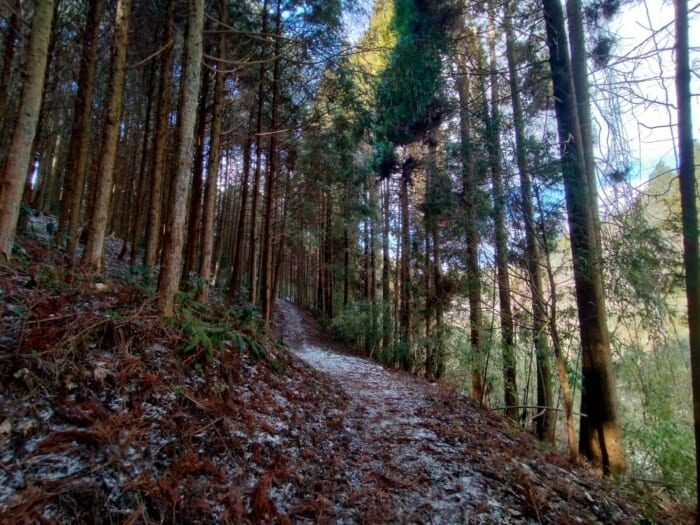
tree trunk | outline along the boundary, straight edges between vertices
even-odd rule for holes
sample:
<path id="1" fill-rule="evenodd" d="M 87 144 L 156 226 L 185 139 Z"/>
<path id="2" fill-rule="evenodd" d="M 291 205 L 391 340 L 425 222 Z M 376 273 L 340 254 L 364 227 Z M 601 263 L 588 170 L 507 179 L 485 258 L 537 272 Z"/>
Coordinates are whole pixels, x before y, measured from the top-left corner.
<path id="1" fill-rule="evenodd" d="M 144 257 L 144 267 L 150 272 L 156 264 L 159 245 L 161 237 L 165 163 L 169 125 L 168 118 L 170 111 L 170 93 L 171 89 L 170 80 L 173 57 L 171 42 L 174 34 L 174 0 L 168 0 L 168 10 L 162 44 L 168 47 L 161 58 L 160 69 L 160 80 L 158 109 L 153 150 L 153 165 L 151 177 L 151 183 Z"/>
<path id="2" fill-rule="evenodd" d="M 588 184 L 589 196 L 593 215 L 597 247 L 602 247 L 601 235 L 599 221 L 599 213 L 597 183 L 595 169 L 595 161 L 593 152 L 592 121 L 591 117 L 586 47 L 585 46 L 585 32 L 582 17 L 582 9 L 580 0 L 566 0 L 566 8 L 567 22 L 569 31 L 571 56 L 571 70 L 576 102 L 576 109 L 578 116 L 581 133 L 581 143 L 584 167 Z M 595 253 L 596 258 L 602 257 L 602 253 Z"/>
<path id="3" fill-rule="evenodd" d="M 278 155 L 277 146 L 277 136 L 279 104 L 280 62 L 280 52 L 282 11 L 281 0 L 277 0 L 275 20 L 275 42 L 273 48 L 274 63 L 273 68 L 271 114 L 271 132 L 268 151 L 268 166 L 265 189 L 265 203 L 263 229 L 263 247 L 261 264 L 262 276 L 261 288 L 262 292 L 262 313 L 263 321 L 269 325 L 274 304 L 272 295 L 273 265 L 273 231 L 275 180 L 277 176 Z"/>
<path id="4" fill-rule="evenodd" d="M 447 299 L 444 294 L 444 290 L 442 282 L 440 250 L 441 248 L 439 228 L 436 222 L 433 228 L 432 234 L 433 242 L 433 278 L 436 298 L 435 305 L 435 333 L 434 337 L 435 341 L 434 347 L 435 359 L 435 364 L 433 374 L 436 379 L 441 378 L 445 372 L 446 360 L 445 349 L 444 310 Z"/>
<path id="5" fill-rule="evenodd" d="M 383 308 L 382 313 L 382 348 L 385 357 L 389 357 L 392 345 L 393 323 L 391 313 L 391 300 L 390 285 L 391 281 L 390 270 L 390 249 L 389 245 L 390 239 L 390 184 L 389 179 L 385 179 L 383 185 L 382 200 L 382 215 L 383 219 L 382 244 L 382 304 Z"/>
<path id="6" fill-rule="evenodd" d="M 586 416 L 580 419 L 579 452 L 590 460 L 601 465 L 605 474 L 620 474 L 626 469 L 607 325 L 601 268 L 597 256 L 599 252 L 588 179 L 585 171 L 576 101 L 572 79 L 562 6 L 558 0 L 543 0 L 556 112 L 559 132 L 562 168 L 570 234 L 583 361 L 581 413 Z"/>
<path id="7" fill-rule="evenodd" d="M 3 51 L 2 68 L 0 71 L 0 113 L 6 121 L 8 117 L 6 111 L 14 82 L 15 62 L 16 52 L 19 46 L 17 40 L 21 36 L 20 27 L 21 22 L 20 17 L 20 5 L 19 0 L 13 0 L 10 6 L 11 14 L 8 21 L 7 35 L 3 43 L 4 47 Z M 5 134 L 5 127 L 4 123 L 0 127 L 0 166 L 4 159 L 5 152 L 3 147 L 9 138 Z"/>
<path id="8" fill-rule="evenodd" d="M 259 74 L 257 123 L 256 144 L 256 163 L 252 193 L 250 220 L 249 276 L 249 292 L 248 299 L 250 304 L 256 305 L 258 297 L 258 226 L 257 221 L 260 179 L 262 174 L 262 153 L 263 139 L 262 135 L 265 86 L 265 65 L 267 58 L 267 17 L 268 1 L 264 0 L 262 11 L 262 34 L 266 35 L 261 44 L 261 50 Z"/>
<path id="9" fill-rule="evenodd" d="M 537 366 L 537 400 L 538 410 L 546 409 L 535 418 L 536 433 L 539 439 L 552 443 L 555 438 L 555 411 L 547 409 L 554 405 L 549 348 L 547 344 L 547 316 L 542 279 L 541 260 L 533 202 L 532 183 L 527 158 L 527 151 L 524 120 L 520 92 L 519 74 L 515 56 L 513 29 L 513 17 L 514 5 L 511 1 L 505 9 L 506 50 L 508 62 L 511 98 L 516 146 L 516 157 L 520 179 L 521 210 L 525 229 L 527 269 L 530 288 L 532 296 L 532 324 L 534 348 Z M 518 419 L 518 410 L 515 408 L 505 414 L 512 419 Z"/>
<path id="10" fill-rule="evenodd" d="M 228 291 L 226 297 L 226 302 L 230 305 L 235 299 L 240 286 L 240 282 L 243 271 L 242 265 L 243 259 L 243 244 L 245 232 L 245 226 L 247 205 L 249 190 L 250 167 L 251 165 L 252 132 L 251 131 L 255 113 L 251 107 L 248 129 L 245 141 L 242 148 L 243 164 L 243 176 L 240 203 L 236 229 L 236 234 L 234 243 L 233 258 L 231 269 L 231 277 Z"/>
<path id="11" fill-rule="evenodd" d="M 197 295 L 198 301 L 207 302 L 211 276 L 212 256 L 213 250 L 215 209 L 217 189 L 217 180 L 220 162 L 220 156 L 223 106 L 224 84 L 226 75 L 219 63 L 217 67 L 214 91 L 214 102 L 208 154 L 207 172 L 204 195 L 203 222 L 199 273 L 201 281 Z M 222 32 L 219 38 L 219 55 L 222 59 L 226 58 L 227 50 L 226 41 L 226 34 Z M 228 22 L 228 2 L 221 0 L 221 21 L 225 26 Z"/>
<path id="12" fill-rule="evenodd" d="M 410 222 L 409 213 L 409 191 L 414 161 L 410 156 L 403 164 L 400 185 L 399 200 L 401 219 L 401 249 L 400 272 L 400 308 L 399 315 L 400 337 L 401 342 L 405 347 L 405 351 L 410 353 L 412 349 L 413 324 L 412 301 L 411 257 L 410 236 L 409 226 Z M 408 367 L 409 363 L 404 363 L 404 367 Z"/>
<path id="13" fill-rule="evenodd" d="M 483 351 L 481 334 L 482 330 L 481 277 L 479 261 L 479 248 L 480 238 L 477 224 L 478 218 L 478 186 L 473 156 L 473 147 L 471 137 L 469 108 L 470 92 L 468 73 L 463 63 L 467 58 L 466 49 L 462 48 L 458 56 L 458 72 L 457 87 L 460 109 L 460 139 L 462 162 L 463 201 L 466 209 L 465 220 L 466 252 L 469 310 L 470 320 L 470 341 L 472 357 L 472 396 L 478 403 L 483 403 L 484 393 L 482 370 Z"/>
<path id="14" fill-rule="evenodd" d="M 177 133 L 177 160 L 171 207 L 163 250 L 162 266 L 158 284 L 160 309 L 164 316 L 172 316 L 174 312 L 174 303 L 180 277 L 185 233 L 184 229 L 187 207 L 188 180 L 191 174 L 193 141 L 196 122 L 197 103 L 199 96 L 203 50 L 204 0 L 189 0 L 187 31 L 185 46 L 184 68 L 182 78 L 182 89 L 178 113 L 179 119 Z"/>
<path id="15" fill-rule="evenodd" d="M 152 158 L 151 139 L 155 108 L 154 102 L 158 95 L 157 90 L 158 85 L 156 71 L 156 65 L 154 61 L 149 68 L 149 81 L 148 98 L 145 111 L 145 120 L 140 165 L 138 171 L 138 180 L 136 192 L 134 198 L 138 209 L 129 211 L 131 230 L 131 248 L 129 262 L 131 266 L 135 266 L 138 253 L 139 240 L 145 229 L 145 221 L 147 214 L 141 211 L 146 210 L 149 202 L 149 197 L 147 189 L 150 183 L 149 173 L 150 165 L 150 159 Z"/>
<path id="16" fill-rule="evenodd" d="M 676 86 L 678 105 L 679 169 L 682 215 L 685 272 L 688 318 L 693 399 L 694 428 L 696 447 L 696 468 L 697 482 L 700 483 L 700 259 L 697 207 L 693 132 L 692 123 L 692 103 L 690 87 L 691 75 L 689 53 L 688 4 L 687 0 L 674 0 L 676 37 L 675 54 L 677 67 L 676 74 Z M 697 511 L 697 522 L 700 523 L 700 490 L 698 490 Z"/>
<path id="17" fill-rule="evenodd" d="M 31 160 L 31 153 L 41 106 L 54 5 L 54 0 L 36 0 L 26 67 L 26 79 L 22 95 L 19 116 L 4 163 L 0 178 L 2 191 L 0 195 L 0 264 L 9 264 L 16 231 L 22 197 Z"/>
<path id="18" fill-rule="evenodd" d="M 104 0 L 97 0 L 90 2 L 84 34 L 80 69 L 78 79 L 78 89 L 76 98 L 66 172 L 66 182 L 62 197 L 61 210 L 57 235 L 60 240 L 67 238 L 68 253 L 72 255 L 77 247 L 79 232 L 80 214 L 87 169 L 89 142 L 90 119 L 95 79 L 97 52 L 100 23 L 104 4 Z"/>
<path id="19" fill-rule="evenodd" d="M 113 49 L 113 58 L 107 106 L 107 111 L 104 136 L 100 158 L 95 196 L 92 206 L 91 216 L 89 221 L 88 238 L 83 260 L 89 272 L 101 273 L 103 265 L 104 245 L 108 223 L 110 203 L 119 136 L 125 80 L 129 22 L 132 0 L 119 0 L 117 5 Z"/>
<path id="20" fill-rule="evenodd" d="M 486 139 L 492 183 L 493 213 L 495 236 L 495 255 L 496 259 L 502 345 L 502 370 L 504 381 L 504 403 L 506 407 L 505 415 L 517 421 L 517 408 L 509 408 L 517 406 L 516 360 L 515 356 L 514 333 L 508 261 L 508 235 L 506 227 L 505 206 L 500 141 L 500 113 L 498 107 L 498 73 L 496 59 L 496 49 L 495 8 L 493 0 L 488 1 L 489 18 L 488 41 L 491 110 L 489 115 L 488 106 L 484 109 L 486 125 Z M 487 105 L 486 96 L 483 103 Z"/>
<path id="21" fill-rule="evenodd" d="M 573 398 L 570 386 L 567 369 L 558 329 L 557 314 L 558 310 L 557 295 L 557 288 L 551 263 L 551 256 L 546 241 L 546 231 L 543 218 L 544 214 L 541 203 L 541 199 L 538 193 L 537 198 L 540 214 L 540 233 L 544 254 L 544 261 L 551 295 L 549 303 L 549 315 L 547 321 L 555 356 L 564 409 L 570 460 L 574 463 L 578 461 L 578 455 L 573 414 Z"/>
<path id="22" fill-rule="evenodd" d="M 183 275 L 183 285 L 190 283 L 191 274 L 197 266 L 202 226 L 202 205 L 204 185 L 204 165 L 208 109 L 210 71 L 207 67 L 202 73 L 202 82 L 199 100 L 194 163 L 189 206 L 189 214 L 187 220 L 187 233 L 185 237 L 185 249 Z"/>

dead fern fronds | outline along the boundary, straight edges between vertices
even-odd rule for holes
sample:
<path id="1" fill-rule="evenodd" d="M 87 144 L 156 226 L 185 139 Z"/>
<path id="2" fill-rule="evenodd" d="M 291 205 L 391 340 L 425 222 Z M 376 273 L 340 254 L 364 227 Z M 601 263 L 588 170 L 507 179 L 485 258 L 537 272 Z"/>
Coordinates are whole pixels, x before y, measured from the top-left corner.
<path id="1" fill-rule="evenodd" d="M 252 509 L 253 519 L 255 523 L 268 522 L 273 518 L 276 512 L 274 505 L 269 493 L 272 485 L 272 474 L 269 472 L 263 472 L 256 485 L 253 492 L 253 504 Z"/>

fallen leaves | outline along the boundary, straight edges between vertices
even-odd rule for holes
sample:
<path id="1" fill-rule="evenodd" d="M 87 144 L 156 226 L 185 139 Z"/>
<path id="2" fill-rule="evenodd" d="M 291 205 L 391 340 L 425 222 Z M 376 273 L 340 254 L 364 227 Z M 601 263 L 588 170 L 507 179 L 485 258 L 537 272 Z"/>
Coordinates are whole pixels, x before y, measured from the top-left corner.
<path id="1" fill-rule="evenodd" d="M 328 352 L 329 343 L 310 316 L 280 302 L 277 324 L 292 348 L 303 349 L 327 368 L 324 374 L 269 341 L 257 341 L 251 324 L 230 332 L 241 339 L 213 346 L 210 359 L 201 359 L 197 350 L 185 358 L 176 350 L 183 332 L 160 321 L 153 298 L 137 285 L 115 279 L 104 281 L 110 289 L 99 291 L 79 275 L 64 274 L 61 282 L 36 277 L 36 287 L 24 288 L 30 274 L 1 269 L 0 344 L 0 522 L 25 523 L 340 523 L 632 523 L 641 516 L 637 501 L 584 469 L 574 469 L 555 452 L 538 452 L 529 433 L 514 434 L 502 418 L 482 410 L 459 393 L 353 357 Z M 684 516 L 683 508 L 662 509 L 666 518 Z M 43 258 L 45 254 L 32 244 L 26 252 Z M 32 275 L 50 275 L 33 262 Z"/>

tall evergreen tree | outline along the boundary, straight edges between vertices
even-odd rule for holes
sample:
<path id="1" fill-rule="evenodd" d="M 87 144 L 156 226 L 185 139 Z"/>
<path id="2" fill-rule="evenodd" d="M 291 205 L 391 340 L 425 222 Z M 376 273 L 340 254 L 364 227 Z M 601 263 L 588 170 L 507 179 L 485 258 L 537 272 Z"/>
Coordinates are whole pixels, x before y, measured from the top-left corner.
<path id="1" fill-rule="evenodd" d="M 559 134 L 562 168 L 570 234 L 582 352 L 582 389 L 579 450 L 583 456 L 601 465 L 606 474 L 621 474 L 626 467 L 612 364 L 599 253 L 598 238 L 596 226 L 595 207 L 591 202 L 592 191 L 585 167 L 578 111 L 571 69 L 563 10 L 559 0 L 543 0 L 550 64 Z"/>
<path id="2" fill-rule="evenodd" d="M 199 97 L 203 51 L 204 7 L 204 0 L 188 0 L 188 12 L 183 75 L 180 100 L 178 111 L 177 146 L 177 168 L 173 185 L 170 211 L 163 248 L 162 265 L 158 283 L 160 309 L 164 316 L 173 316 L 175 298 L 179 285 L 184 244 L 186 213 L 188 198 L 188 184 L 191 173 L 197 103 Z"/>
<path id="3" fill-rule="evenodd" d="M 8 151 L 5 157 L 0 175 L 0 259 L 0 264 L 9 264 L 20 211 L 20 205 L 30 165 L 32 149 L 37 127 L 44 85 L 51 28 L 54 11 L 54 0 L 36 0 L 26 64 L 26 81 L 23 89 L 19 115 Z"/>
<path id="4" fill-rule="evenodd" d="M 103 266 L 104 244 L 109 221 L 112 191 L 123 104 L 126 70 L 127 50 L 129 38 L 129 24 L 132 4 L 132 0 L 119 0 L 117 4 L 113 44 L 113 52 L 105 126 L 96 182 L 95 196 L 91 206 L 87 242 L 83 258 L 84 263 L 90 272 L 101 273 Z"/>
<path id="5" fill-rule="evenodd" d="M 692 120 L 692 101 L 690 86 L 691 75 L 689 51 L 689 33 L 688 4 L 687 0 L 674 0 L 676 40 L 675 44 L 676 62 L 676 88 L 678 104 L 679 173 L 681 199 L 685 276 L 690 346 L 694 427 L 696 450 L 696 483 L 700 484 L 700 418 L 700 236 L 698 230 L 697 197 Z M 700 523 L 700 485 L 697 488 L 697 522 Z"/>

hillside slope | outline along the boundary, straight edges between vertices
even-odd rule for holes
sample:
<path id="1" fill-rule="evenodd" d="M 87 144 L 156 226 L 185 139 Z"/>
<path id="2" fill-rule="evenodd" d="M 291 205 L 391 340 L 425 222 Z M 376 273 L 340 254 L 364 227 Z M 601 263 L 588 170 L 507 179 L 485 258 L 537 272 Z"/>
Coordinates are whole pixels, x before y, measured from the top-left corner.
<path id="1" fill-rule="evenodd" d="M 60 266 L 63 261 L 41 239 L 20 238 L 23 254 L 14 267 L 0 269 L 0 523 L 635 523 L 685 520 L 677 510 L 643 507 L 636 499 L 584 469 L 571 468 L 559 454 L 539 452 L 529 433 L 517 434 L 495 415 L 479 409 L 467 398 L 450 390 L 333 350 L 308 314 L 280 301 L 275 326 L 289 347 L 262 334 L 254 318 L 183 299 L 179 319 L 164 323 L 157 314 L 154 299 L 143 286 L 116 277 L 97 282 Z"/>

